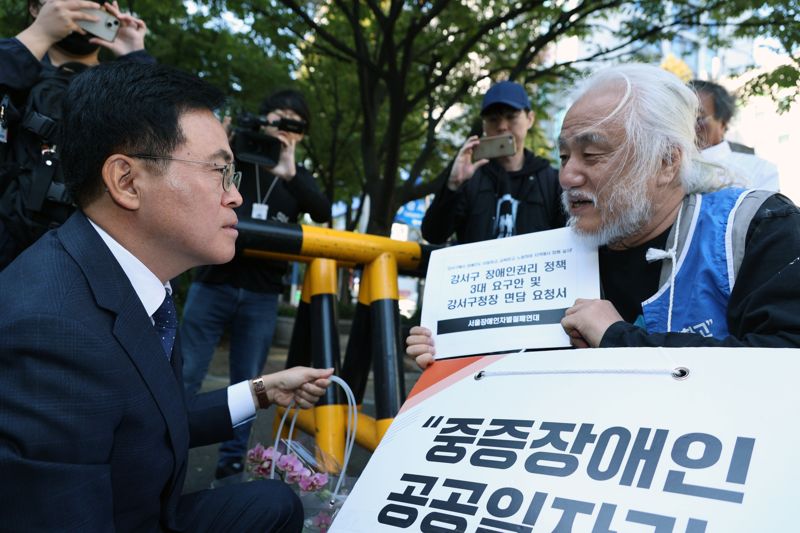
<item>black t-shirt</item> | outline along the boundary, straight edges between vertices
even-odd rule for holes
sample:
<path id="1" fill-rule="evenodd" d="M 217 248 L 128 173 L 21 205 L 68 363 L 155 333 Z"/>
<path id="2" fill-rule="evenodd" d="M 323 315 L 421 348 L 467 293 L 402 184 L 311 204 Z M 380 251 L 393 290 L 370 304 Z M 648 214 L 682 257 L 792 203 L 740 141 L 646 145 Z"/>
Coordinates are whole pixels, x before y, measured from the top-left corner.
<path id="1" fill-rule="evenodd" d="M 599 269 L 602 282 L 603 298 L 612 302 L 617 310 L 626 322 L 633 323 L 642 313 L 641 303 L 656 293 L 659 287 L 659 282 L 662 265 L 662 260 L 648 263 L 644 257 L 649 248 L 664 249 L 670 230 L 668 229 L 662 234 L 643 244 L 635 247 L 622 250 L 612 250 L 604 246 L 599 248 Z"/>
<path id="2" fill-rule="evenodd" d="M 507 172 L 509 179 L 510 186 L 509 187 L 511 196 L 517 199 L 522 198 L 523 193 L 527 192 L 524 188 L 525 186 L 530 184 L 531 171 L 526 169 L 522 169 L 518 171 Z"/>

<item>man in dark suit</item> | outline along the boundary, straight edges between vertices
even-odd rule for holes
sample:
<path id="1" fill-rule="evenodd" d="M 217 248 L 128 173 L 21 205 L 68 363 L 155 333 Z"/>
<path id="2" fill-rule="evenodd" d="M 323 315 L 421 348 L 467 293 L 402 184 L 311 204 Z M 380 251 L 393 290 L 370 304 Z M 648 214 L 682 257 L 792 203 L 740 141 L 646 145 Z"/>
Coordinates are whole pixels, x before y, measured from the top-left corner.
<path id="1" fill-rule="evenodd" d="M 91 69 L 73 79 L 64 106 L 65 143 L 62 154 L 65 179 L 80 209 L 60 228 L 45 235 L 0 274 L 0 503 L 1 529 L 12 531 L 299 531 L 303 511 L 296 496 L 279 481 L 254 482 L 182 495 L 189 447 L 231 438 L 233 427 L 247 421 L 268 404 L 311 406 L 327 388 L 332 371 L 299 367 L 264 376 L 188 400 L 183 393 L 179 342 L 175 337 L 177 323 L 168 280 L 195 265 L 226 262 L 233 256 L 237 221 L 233 209 L 242 202 L 226 133 L 211 111 L 222 103 L 222 94 L 196 78 L 160 65 L 108 64 Z"/>

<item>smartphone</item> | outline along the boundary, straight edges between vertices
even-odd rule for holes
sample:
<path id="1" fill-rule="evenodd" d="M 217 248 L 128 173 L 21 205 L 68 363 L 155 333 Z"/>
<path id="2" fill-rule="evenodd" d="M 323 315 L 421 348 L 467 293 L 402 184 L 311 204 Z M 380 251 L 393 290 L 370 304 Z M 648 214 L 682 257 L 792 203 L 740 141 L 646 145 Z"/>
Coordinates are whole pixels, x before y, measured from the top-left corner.
<path id="1" fill-rule="evenodd" d="M 82 20 L 75 21 L 79 26 L 89 33 L 97 37 L 110 42 L 115 40 L 120 27 L 120 21 L 115 17 L 103 9 L 87 9 L 83 11 L 95 16 L 99 19 L 97 22 Z"/>
<path id="2" fill-rule="evenodd" d="M 472 156 L 472 162 L 484 159 L 491 159 L 513 155 L 516 151 L 513 135 L 509 134 L 485 137 L 481 138 L 478 146 L 473 149 Z"/>

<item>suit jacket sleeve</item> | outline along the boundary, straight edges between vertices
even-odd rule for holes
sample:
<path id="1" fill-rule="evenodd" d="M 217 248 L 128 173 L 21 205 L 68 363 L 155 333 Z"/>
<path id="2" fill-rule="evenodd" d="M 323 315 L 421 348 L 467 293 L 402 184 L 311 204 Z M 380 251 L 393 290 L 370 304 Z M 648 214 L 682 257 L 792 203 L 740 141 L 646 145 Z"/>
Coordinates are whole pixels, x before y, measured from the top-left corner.
<path id="1" fill-rule="evenodd" d="M 233 427 L 228 406 L 227 395 L 227 387 L 195 396 L 190 402 L 188 406 L 189 429 L 190 435 L 190 447 L 203 446 L 233 439 Z"/>

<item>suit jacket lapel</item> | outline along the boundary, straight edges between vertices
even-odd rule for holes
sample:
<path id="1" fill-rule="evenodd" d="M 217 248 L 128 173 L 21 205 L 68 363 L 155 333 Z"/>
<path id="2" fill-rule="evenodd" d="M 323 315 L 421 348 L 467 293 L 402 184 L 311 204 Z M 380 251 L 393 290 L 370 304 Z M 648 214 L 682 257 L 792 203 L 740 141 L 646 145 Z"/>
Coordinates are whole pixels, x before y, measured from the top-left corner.
<path id="1" fill-rule="evenodd" d="M 99 306 L 117 315 L 112 332 L 137 369 L 163 416 L 169 433 L 176 467 L 172 476 L 176 477 L 187 457 L 189 434 L 182 384 L 164 354 L 162 346 L 141 302 L 132 287 L 124 272 L 100 237 L 80 210 L 74 214 L 57 232 L 65 248 L 80 266 Z"/>

